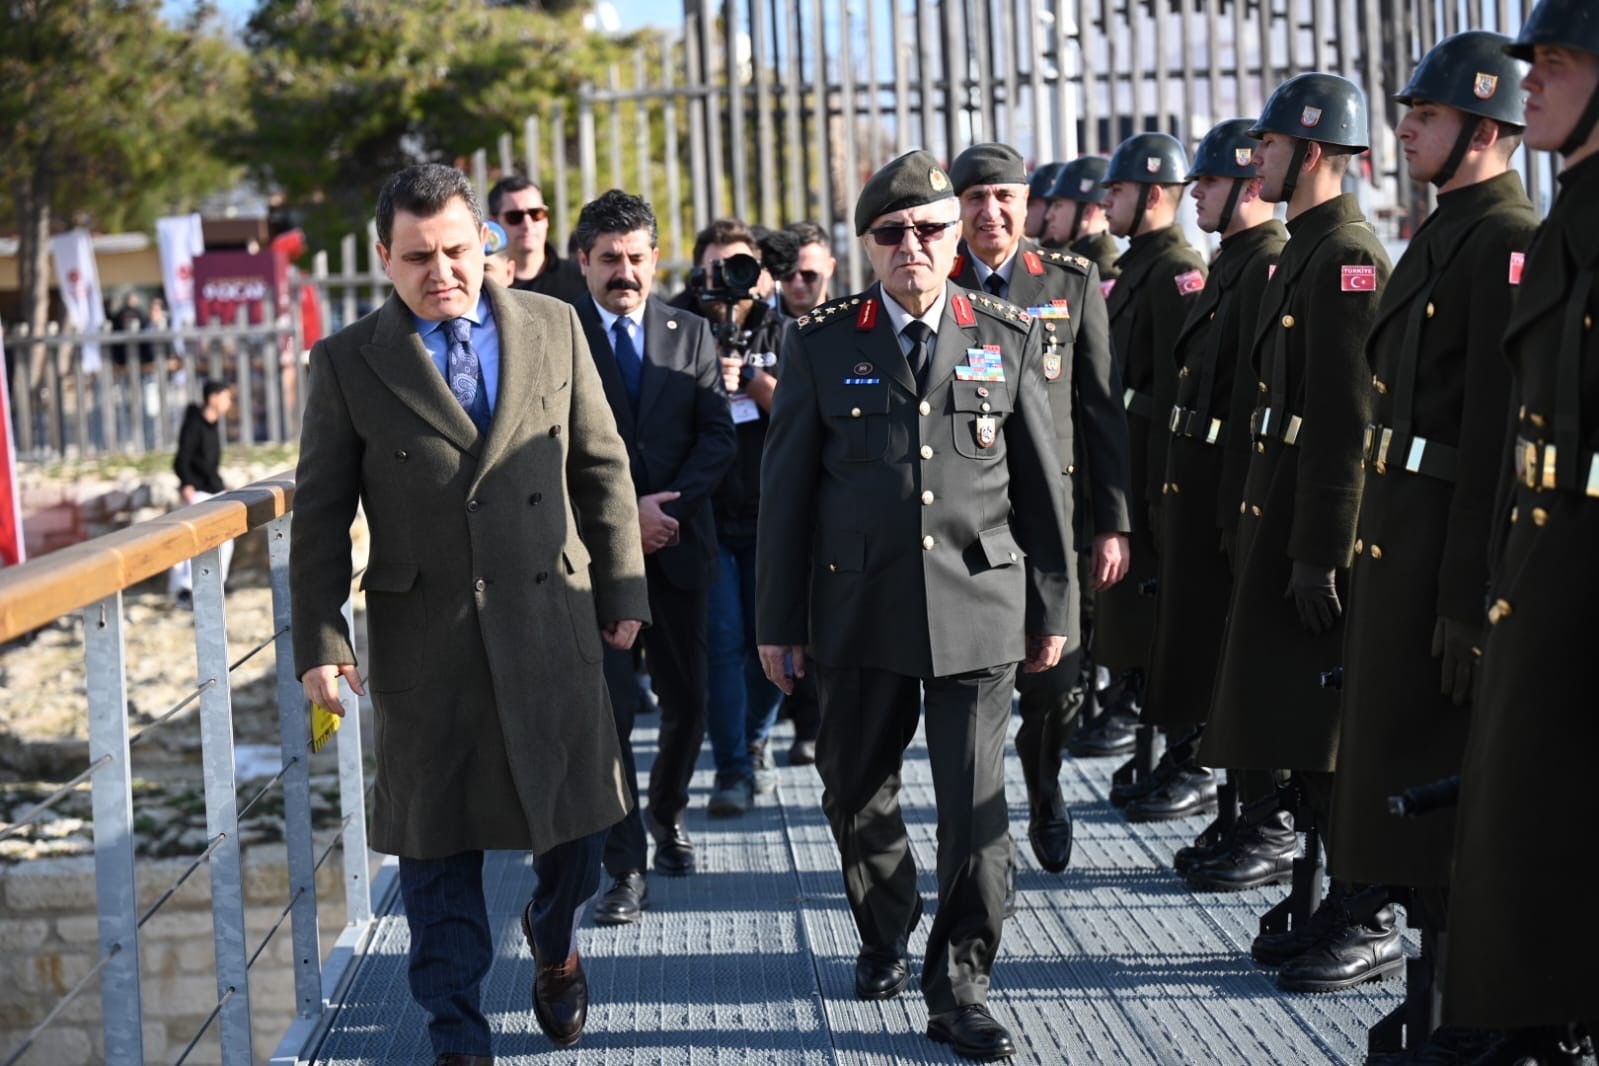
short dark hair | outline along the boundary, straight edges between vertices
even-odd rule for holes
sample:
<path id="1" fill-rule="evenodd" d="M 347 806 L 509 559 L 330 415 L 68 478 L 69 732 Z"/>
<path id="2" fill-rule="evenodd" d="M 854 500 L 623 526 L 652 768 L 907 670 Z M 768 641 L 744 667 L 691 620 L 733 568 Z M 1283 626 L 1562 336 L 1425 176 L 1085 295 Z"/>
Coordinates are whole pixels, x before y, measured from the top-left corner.
<path id="1" fill-rule="evenodd" d="M 577 249 L 587 255 L 600 235 L 610 233 L 626 234 L 642 229 L 648 230 L 651 248 L 658 246 L 658 222 L 650 204 L 641 198 L 618 189 L 610 189 L 582 207 L 573 236 Z"/>
<path id="2" fill-rule="evenodd" d="M 500 213 L 500 208 L 503 198 L 508 194 L 516 193 L 531 188 L 543 193 L 538 183 L 521 174 L 510 174 L 500 178 L 489 190 L 487 196 L 487 211 L 490 216 L 497 217 Z"/>
<path id="3" fill-rule="evenodd" d="M 204 380 L 201 387 L 202 403 L 207 402 L 216 394 L 231 391 L 232 385 L 223 381 L 208 378 Z"/>
<path id="4" fill-rule="evenodd" d="M 692 256 L 694 264 L 699 265 L 706 249 L 710 247 L 741 243 L 748 245 L 753 250 L 758 249 L 757 240 L 750 227 L 740 220 L 733 218 L 721 218 L 713 221 L 696 235 Z"/>
<path id="5" fill-rule="evenodd" d="M 821 244 L 831 252 L 831 243 L 828 239 L 827 234 L 819 224 L 810 220 L 800 220 L 785 227 L 786 231 L 793 235 L 800 248 L 814 244 Z"/>
<path id="6" fill-rule="evenodd" d="M 388 248 L 391 242 L 394 217 L 399 210 L 425 218 L 439 214 L 453 199 L 460 198 L 466 204 L 479 228 L 483 221 L 483 212 L 470 179 L 460 169 L 440 164 L 422 164 L 405 168 L 391 176 L 383 186 L 378 199 L 376 224 L 379 243 Z"/>

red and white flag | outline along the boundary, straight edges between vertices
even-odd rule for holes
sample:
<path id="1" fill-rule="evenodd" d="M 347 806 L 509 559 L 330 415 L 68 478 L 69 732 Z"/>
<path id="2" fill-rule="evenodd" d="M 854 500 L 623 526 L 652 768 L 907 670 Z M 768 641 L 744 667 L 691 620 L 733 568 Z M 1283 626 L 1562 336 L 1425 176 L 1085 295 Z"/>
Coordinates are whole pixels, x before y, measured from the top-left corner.
<path id="1" fill-rule="evenodd" d="M 73 328 L 82 333 L 99 333 L 104 327 L 104 303 L 90 233 L 85 229 L 79 228 L 51 238 L 51 249 L 56 271 L 59 290 Z M 87 373 L 97 372 L 101 365 L 99 345 L 89 341 L 81 346 L 82 370 Z"/>
<path id="2" fill-rule="evenodd" d="M 1341 292 L 1375 292 L 1377 287 L 1377 275 L 1375 266 L 1346 265 L 1341 267 Z"/>
<path id="3" fill-rule="evenodd" d="M 26 558 L 20 507 L 20 486 L 17 478 L 15 459 L 15 440 L 10 418 L 9 383 L 5 374 L 0 372 L 0 567 L 19 565 Z M 0 331 L 0 366 L 4 366 L 3 331 Z"/>
<path id="4" fill-rule="evenodd" d="M 193 258 L 205 252 L 200 214 L 164 217 L 157 220 L 156 232 L 166 300 L 173 329 L 192 326 L 196 318 Z"/>
<path id="5" fill-rule="evenodd" d="M 1205 276 L 1200 270 L 1195 269 L 1176 276 L 1174 280 L 1181 295 L 1186 295 L 1201 292 L 1205 286 Z"/>

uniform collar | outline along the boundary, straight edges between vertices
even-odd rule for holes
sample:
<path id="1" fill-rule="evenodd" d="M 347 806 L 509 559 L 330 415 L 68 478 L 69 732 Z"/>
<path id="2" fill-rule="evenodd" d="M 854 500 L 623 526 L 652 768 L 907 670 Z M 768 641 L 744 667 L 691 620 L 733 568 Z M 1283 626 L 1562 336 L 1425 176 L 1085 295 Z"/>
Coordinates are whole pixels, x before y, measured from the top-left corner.
<path id="1" fill-rule="evenodd" d="M 913 316 L 894 299 L 885 289 L 881 290 L 884 307 L 896 336 L 902 333 L 905 327 L 913 320 L 922 321 L 936 334 L 940 324 L 947 299 L 947 285 L 940 288 L 938 296 L 924 315 Z"/>

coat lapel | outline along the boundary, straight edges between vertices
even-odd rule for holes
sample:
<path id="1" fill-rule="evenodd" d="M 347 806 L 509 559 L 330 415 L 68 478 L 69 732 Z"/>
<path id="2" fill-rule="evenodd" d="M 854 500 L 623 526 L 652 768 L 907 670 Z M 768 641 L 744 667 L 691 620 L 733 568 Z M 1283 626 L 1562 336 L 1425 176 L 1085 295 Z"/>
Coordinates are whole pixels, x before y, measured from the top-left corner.
<path id="1" fill-rule="evenodd" d="M 499 377 L 493 417 L 477 473 L 478 480 L 506 453 L 530 407 L 541 402 L 540 392 L 546 375 L 545 329 L 520 301 L 515 301 L 499 286 L 488 283 L 483 286 L 494 314 L 499 343 Z"/>
<path id="2" fill-rule="evenodd" d="M 876 303 L 876 322 L 870 330 L 856 330 L 857 362 L 868 363 L 891 379 L 912 396 L 918 396 L 918 391 L 892 321 L 886 310 L 880 284 L 874 284 L 862 298 L 862 307 L 868 300 Z M 856 308 L 857 322 L 860 308 Z"/>
<path id="3" fill-rule="evenodd" d="M 362 355 L 376 376 L 410 409 L 463 451 L 477 455 L 481 445 L 479 431 L 449 389 L 418 334 L 410 311 L 398 295 L 391 295 L 381 310 L 371 343 L 361 346 Z"/>
<path id="4" fill-rule="evenodd" d="M 927 378 L 927 388 L 924 395 L 931 395 L 953 373 L 956 366 L 965 363 L 967 348 L 978 347 L 978 336 L 975 318 L 971 326 L 961 326 L 957 321 L 952 302 L 958 294 L 968 300 L 972 298 L 953 286 L 946 285 L 946 299 L 936 336 L 932 362 Z"/>
<path id="5" fill-rule="evenodd" d="M 652 298 L 647 301 L 644 319 L 644 346 L 640 397 L 637 414 L 637 423 L 641 425 L 646 421 L 651 408 L 665 384 L 673 362 L 672 355 L 678 343 L 678 329 L 673 312 L 656 299 Z"/>

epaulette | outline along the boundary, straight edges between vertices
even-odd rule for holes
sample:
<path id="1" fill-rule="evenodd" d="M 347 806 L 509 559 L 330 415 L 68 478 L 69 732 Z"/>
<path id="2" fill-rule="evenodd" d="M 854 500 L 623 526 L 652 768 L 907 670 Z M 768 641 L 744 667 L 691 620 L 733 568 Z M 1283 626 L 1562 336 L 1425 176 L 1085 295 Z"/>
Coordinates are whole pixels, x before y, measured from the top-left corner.
<path id="1" fill-rule="evenodd" d="M 1073 269 L 1086 275 L 1092 262 L 1084 257 L 1071 253 L 1051 251 L 1040 251 L 1040 255 L 1045 261 L 1066 269 Z"/>
<path id="2" fill-rule="evenodd" d="M 820 305 L 796 319 L 796 327 L 802 331 L 809 332 L 831 321 L 837 321 L 846 317 L 845 312 L 858 307 L 863 299 L 858 293 Z"/>
<path id="3" fill-rule="evenodd" d="M 972 306 L 993 318 L 1009 324 L 1018 330 L 1025 332 L 1032 322 L 1032 317 L 1026 310 L 1007 301 L 976 290 L 969 290 L 967 296 Z"/>

